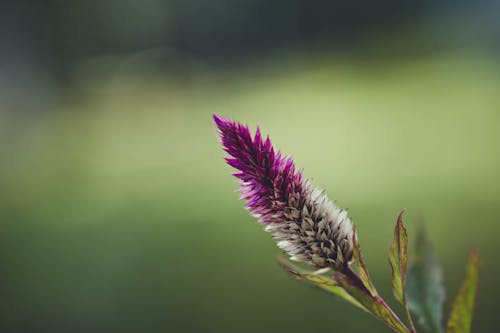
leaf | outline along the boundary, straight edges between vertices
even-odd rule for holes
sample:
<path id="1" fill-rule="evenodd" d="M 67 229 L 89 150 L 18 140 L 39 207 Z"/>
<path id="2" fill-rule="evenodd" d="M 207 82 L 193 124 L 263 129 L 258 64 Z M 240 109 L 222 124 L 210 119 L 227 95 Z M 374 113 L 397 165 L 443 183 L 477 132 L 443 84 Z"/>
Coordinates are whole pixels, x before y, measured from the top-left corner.
<path id="1" fill-rule="evenodd" d="M 355 299 L 380 321 L 396 332 L 409 332 L 408 328 L 404 325 L 383 300 L 378 295 L 376 296 L 371 295 L 369 291 L 359 287 L 356 281 L 343 274 L 339 274 L 334 276 L 334 277 L 338 284 L 340 286 L 350 295 Z"/>
<path id="2" fill-rule="evenodd" d="M 464 280 L 461 285 L 453 303 L 449 319 L 447 325 L 446 333 L 469 333 L 471 329 L 472 318 L 473 314 L 476 292 L 478 284 L 480 260 L 478 253 L 474 250 L 470 253 L 466 268 L 466 275 Z"/>
<path id="3" fill-rule="evenodd" d="M 354 248 L 353 251 L 353 256 L 355 264 L 356 264 L 358 273 L 365 286 L 372 296 L 376 296 L 378 294 L 368 272 L 364 259 L 362 255 L 361 248 L 358 242 L 357 237 L 357 231 L 354 226 L 353 239 L 353 244 Z"/>
<path id="4" fill-rule="evenodd" d="M 436 259 L 432 245 L 422 227 L 417 237 L 416 257 L 408 272 L 408 278 L 406 291 L 406 295 L 409 308 L 412 314 L 417 318 L 417 322 L 423 332 L 435 332 L 440 333 L 444 332 L 442 323 L 443 311 L 443 304 L 445 297 L 445 293 L 442 280 L 442 270 Z"/>
<path id="5" fill-rule="evenodd" d="M 392 290 L 395 298 L 401 305 L 406 306 L 405 294 L 407 270 L 407 252 L 408 238 L 406 230 L 403 224 L 402 218 L 404 210 L 399 213 L 394 231 L 394 239 L 389 251 L 389 260 L 392 270 Z"/>
<path id="6" fill-rule="evenodd" d="M 322 275 L 317 275 L 312 271 L 307 271 L 296 266 L 291 263 L 286 259 L 278 255 L 278 261 L 282 268 L 297 279 L 303 281 L 310 283 L 316 287 L 326 291 L 339 297 L 359 308 L 365 311 L 369 311 L 357 301 L 350 295 L 331 277 L 326 276 Z"/>

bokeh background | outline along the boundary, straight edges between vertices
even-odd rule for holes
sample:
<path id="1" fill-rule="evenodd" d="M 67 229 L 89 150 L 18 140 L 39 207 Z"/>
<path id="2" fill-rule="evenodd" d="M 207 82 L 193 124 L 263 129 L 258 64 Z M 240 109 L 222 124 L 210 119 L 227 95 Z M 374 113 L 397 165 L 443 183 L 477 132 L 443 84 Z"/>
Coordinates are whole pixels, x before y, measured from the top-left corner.
<path id="1" fill-rule="evenodd" d="M 412 240 L 418 221 L 424 221 L 444 269 L 448 300 L 445 311 L 463 276 L 467 252 L 476 245 L 484 259 L 474 332 L 498 331 L 500 204 L 500 5 L 495 0 L 463 1 L 415 0 L 411 1 L 199 0 L 92 1 L 20 0 L 0 3 L 0 332 L 132 332 L 387 332 L 378 322 L 341 301 L 287 277 L 274 260 L 278 250 L 271 239 L 244 210 L 217 139 L 211 116 L 215 112 L 269 132 L 276 147 L 293 156 L 298 166 L 343 207 L 347 207 L 357 227 L 368 265 L 381 292 L 390 300 L 390 269 L 386 257 L 397 213 L 404 207 Z"/>

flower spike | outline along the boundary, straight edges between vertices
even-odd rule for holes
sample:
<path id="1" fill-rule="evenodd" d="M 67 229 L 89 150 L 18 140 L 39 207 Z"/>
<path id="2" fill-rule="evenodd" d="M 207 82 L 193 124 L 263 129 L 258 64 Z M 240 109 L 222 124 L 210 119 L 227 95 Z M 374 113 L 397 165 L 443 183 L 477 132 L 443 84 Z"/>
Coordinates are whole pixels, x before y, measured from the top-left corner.
<path id="1" fill-rule="evenodd" d="M 309 180 L 303 180 L 302 172 L 297 170 L 292 159 L 275 151 L 269 138 L 263 139 L 259 129 L 257 129 L 253 138 L 247 126 L 214 114 L 214 121 L 218 128 L 223 148 L 231 157 L 225 158 L 228 164 L 238 170 L 233 175 L 239 179 L 241 198 L 247 201 L 246 207 L 253 216 L 257 218 L 258 222 L 265 225 L 265 230 L 271 233 L 278 246 L 286 252 L 292 260 L 304 262 L 318 268 L 329 267 L 339 271 L 345 270 L 353 255 L 353 227 L 346 210 L 339 208 L 329 200 L 322 190 L 313 188 Z"/>

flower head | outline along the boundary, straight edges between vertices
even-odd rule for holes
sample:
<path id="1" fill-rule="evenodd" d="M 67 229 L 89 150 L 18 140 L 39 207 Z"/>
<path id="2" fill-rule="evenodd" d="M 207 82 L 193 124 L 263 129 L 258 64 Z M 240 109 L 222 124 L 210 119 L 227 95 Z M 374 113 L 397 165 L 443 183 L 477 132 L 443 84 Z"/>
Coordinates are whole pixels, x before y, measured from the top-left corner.
<path id="1" fill-rule="evenodd" d="M 219 130 L 223 148 L 231 157 L 225 158 L 228 164 L 238 170 L 233 175 L 239 179 L 241 198 L 247 201 L 246 207 L 252 215 L 258 218 L 258 222 L 266 225 L 265 230 L 271 232 L 278 245 L 294 260 L 304 262 L 319 268 L 331 267 L 337 270 L 342 270 L 352 258 L 353 248 L 353 226 L 345 210 L 339 208 L 327 198 L 322 190 L 313 188 L 310 181 L 304 181 L 301 171 L 296 170 L 292 159 L 274 150 L 269 138 L 263 139 L 258 127 L 253 137 L 245 125 L 214 115 L 214 120 Z"/>

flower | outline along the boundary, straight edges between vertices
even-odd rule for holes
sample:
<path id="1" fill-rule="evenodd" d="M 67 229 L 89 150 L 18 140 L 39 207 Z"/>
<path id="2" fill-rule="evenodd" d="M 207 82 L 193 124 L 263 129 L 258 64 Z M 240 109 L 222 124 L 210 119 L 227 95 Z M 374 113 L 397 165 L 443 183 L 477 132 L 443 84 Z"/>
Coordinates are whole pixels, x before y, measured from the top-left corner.
<path id="1" fill-rule="evenodd" d="M 271 232 L 279 247 L 285 251 L 293 260 L 307 263 L 315 267 L 343 270 L 351 260 L 353 255 L 353 227 L 346 210 L 339 208 L 329 200 L 322 190 L 313 188 L 309 180 L 303 180 L 302 172 L 296 170 L 292 159 L 275 151 L 268 136 L 264 141 L 258 127 L 253 138 L 247 126 L 224 118 L 215 114 L 213 118 L 218 128 L 223 148 L 231 157 L 225 158 L 228 164 L 238 170 L 233 175 L 239 179 L 241 198 L 247 201 L 246 207 L 253 216 L 257 218 L 259 223 L 264 224 L 266 231 Z"/>

